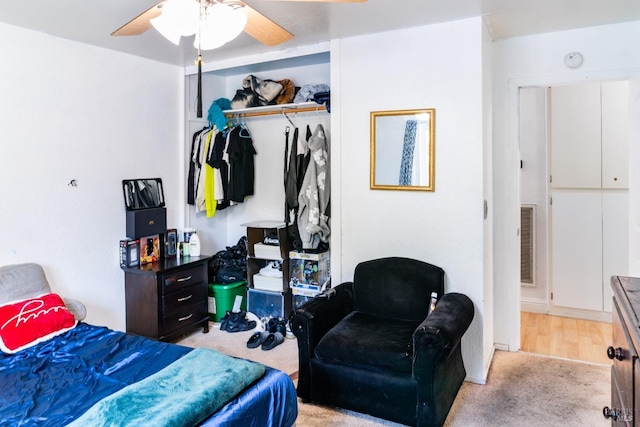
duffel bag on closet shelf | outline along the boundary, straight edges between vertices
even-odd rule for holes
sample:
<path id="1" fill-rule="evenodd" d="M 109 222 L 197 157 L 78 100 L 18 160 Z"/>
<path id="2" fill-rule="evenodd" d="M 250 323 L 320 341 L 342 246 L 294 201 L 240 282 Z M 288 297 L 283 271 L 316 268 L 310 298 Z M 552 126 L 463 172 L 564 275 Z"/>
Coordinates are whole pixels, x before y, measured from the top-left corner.
<path id="1" fill-rule="evenodd" d="M 270 105 L 280 95 L 284 88 L 282 84 L 270 79 L 263 80 L 253 75 L 249 75 L 243 79 L 242 85 L 242 89 L 237 90 L 235 95 L 231 102 L 231 109 L 249 108 L 259 106 Z"/>

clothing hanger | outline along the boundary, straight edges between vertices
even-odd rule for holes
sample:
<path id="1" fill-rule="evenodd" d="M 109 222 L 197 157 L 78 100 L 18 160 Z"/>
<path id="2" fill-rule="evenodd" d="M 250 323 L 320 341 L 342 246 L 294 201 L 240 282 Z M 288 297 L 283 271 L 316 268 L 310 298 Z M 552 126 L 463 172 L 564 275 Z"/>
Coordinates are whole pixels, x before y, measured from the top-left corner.
<path id="1" fill-rule="evenodd" d="M 295 128 L 296 126 L 291 119 L 287 114 L 288 113 L 284 110 L 286 109 L 282 109 L 282 113 L 289 122 L 291 125 L 291 126 Z"/>

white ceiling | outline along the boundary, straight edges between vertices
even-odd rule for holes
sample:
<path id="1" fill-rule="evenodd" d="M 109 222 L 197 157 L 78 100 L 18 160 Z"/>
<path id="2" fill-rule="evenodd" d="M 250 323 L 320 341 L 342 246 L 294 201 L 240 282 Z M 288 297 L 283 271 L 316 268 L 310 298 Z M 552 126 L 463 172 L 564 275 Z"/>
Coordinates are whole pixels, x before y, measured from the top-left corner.
<path id="1" fill-rule="evenodd" d="M 290 41 L 269 49 L 244 33 L 223 47 L 202 53 L 204 61 L 215 61 L 324 42 L 334 38 L 351 36 L 480 16 L 484 16 L 493 40 L 523 35 L 640 20 L 640 0 L 369 0 L 365 3 L 316 3 L 269 0 L 243 0 L 249 5 L 264 14 L 296 36 Z M 191 39 L 184 38 L 179 46 L 173 45 L 152 29 L 140 36 L 112 37 L 111 32 L 155 4 L 159 0 L 108 0 L 99 2 L 83 0 L 0 0 L 0 21 L 46 33 L 55 36 L 132 54 L 175 65 L 192 66 L 196 53 Z"/>

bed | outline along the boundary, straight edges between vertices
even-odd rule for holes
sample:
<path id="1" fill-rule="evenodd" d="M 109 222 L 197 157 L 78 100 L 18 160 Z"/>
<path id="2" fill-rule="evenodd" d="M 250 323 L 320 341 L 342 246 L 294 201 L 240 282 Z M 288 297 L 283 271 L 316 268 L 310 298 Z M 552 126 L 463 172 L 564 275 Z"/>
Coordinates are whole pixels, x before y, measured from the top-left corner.
<path id="1" fill-rule="evenodd" d="M 41 267 L 35 263 L 0 267 L 0 385 L 0 424 L 27 426 L 91 425 L 206 426 L 292 426 L 297 416 L 297 399 L 293 382 L 285 373 L 251 361 L 231 357 L 210 349 L 197 349 L 151 340 L 83 322 L 86 312 L 83 305 L 77 301 L 62 298 L 51 292 Z M 30 323 L 36 326 L 25 330 Z"/>

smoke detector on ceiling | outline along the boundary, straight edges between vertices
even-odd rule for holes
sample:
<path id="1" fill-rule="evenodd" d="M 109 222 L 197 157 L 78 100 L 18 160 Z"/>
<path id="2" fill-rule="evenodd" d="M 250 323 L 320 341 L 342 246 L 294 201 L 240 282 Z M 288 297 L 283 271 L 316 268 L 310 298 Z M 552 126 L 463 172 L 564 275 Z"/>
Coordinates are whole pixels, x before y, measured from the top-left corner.
<path id="1" fill-rule="evenodd" d="M 577 68 L 581 66 L 583 62 L 583 57 L 581 53 L 577 52 L 572 52 L 567 54 L 564 58 L 564 62 L 567 67 L 573 69 Z"/>

